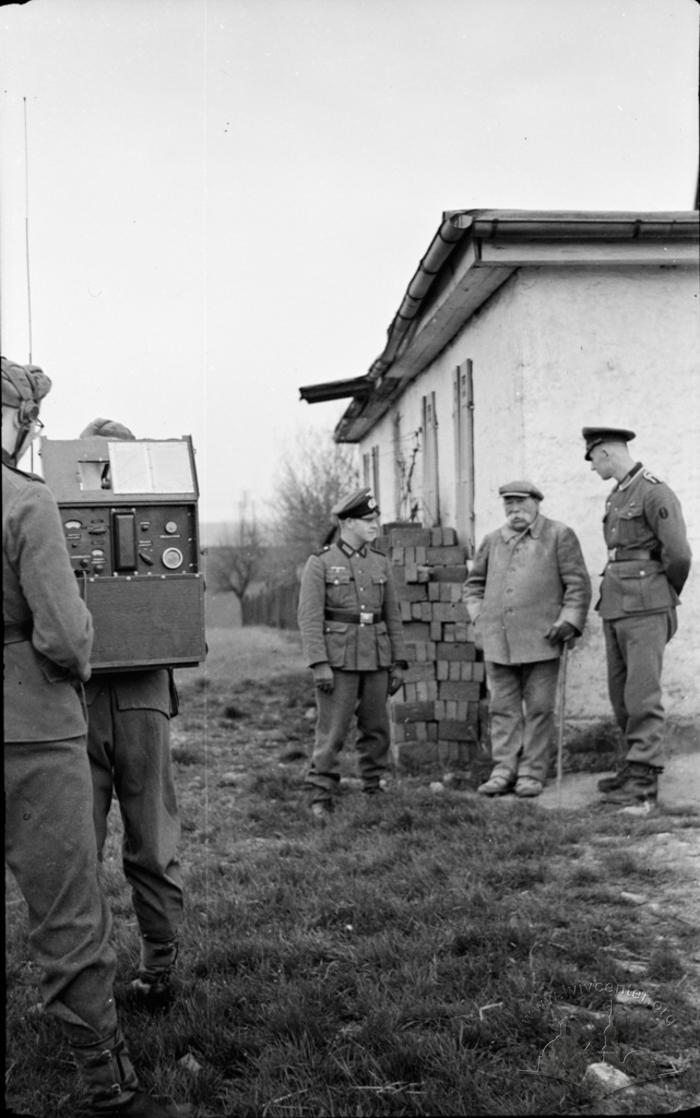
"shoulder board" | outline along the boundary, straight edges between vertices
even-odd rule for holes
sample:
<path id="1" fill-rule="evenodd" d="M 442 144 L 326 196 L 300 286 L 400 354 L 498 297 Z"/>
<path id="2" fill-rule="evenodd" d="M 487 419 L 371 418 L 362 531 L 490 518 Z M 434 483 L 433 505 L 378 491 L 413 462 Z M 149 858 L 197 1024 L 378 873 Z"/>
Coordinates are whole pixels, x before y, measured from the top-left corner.
<path id="1" fill-rule="evenodd" d="M 3 466 L 22 477 L 38 482 L 42 484 L 46 484 L 45 479 L 36 474 L 22 470 L 18 467 L 3 460 Z"/>
<path id="2" fill-rule="evenodd" d="M 312 554 L 316 556 L 321 556 L 329 551 L 331 545 L 326 545 Z"/>
<path id="3" fill-rule="evenodd" d="M 661 480 L 648 470 L 643 470 L 642 476 L 648 481 L 653 484 L 661 484 Z"/>
<path id="4" fill-rule="evenodd" d="M 378 547 L 370 545 L 369 550 L 376 554 L 380 555 L 386 559 L 386 553 Z"/>

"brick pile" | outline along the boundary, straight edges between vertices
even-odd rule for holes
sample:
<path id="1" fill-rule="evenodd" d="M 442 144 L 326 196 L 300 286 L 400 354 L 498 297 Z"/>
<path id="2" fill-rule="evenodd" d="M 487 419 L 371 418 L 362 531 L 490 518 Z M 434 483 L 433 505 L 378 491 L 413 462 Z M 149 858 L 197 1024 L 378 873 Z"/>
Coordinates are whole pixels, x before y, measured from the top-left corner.
<path id="1" fill-rule="evenodd" d="M 392 560 L 392 571 L 399 599 L 410 663 L 402 689 L 393 697 L 391 705 L 393 743 L 398 766 L 414 768 L 439 766 L 454 768 L 470 768 L 478 753 L 484 709 L 484 665 L 475 647 L 466 607 L 461 601 L 461 591 L 467 572 L 464 548 L 459 545 L 455 529 L 447 527 L 387 526 L 379 543 Z"/>

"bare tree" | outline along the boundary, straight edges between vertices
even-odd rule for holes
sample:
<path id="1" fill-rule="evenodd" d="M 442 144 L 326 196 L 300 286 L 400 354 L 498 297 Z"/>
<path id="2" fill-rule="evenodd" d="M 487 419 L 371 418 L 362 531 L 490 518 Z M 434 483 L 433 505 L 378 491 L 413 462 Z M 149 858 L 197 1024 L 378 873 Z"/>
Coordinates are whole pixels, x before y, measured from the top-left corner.
<path id="1" fill-rule="evenodd" d="M 263 575 L 267 554 L 267 549 L 264 531 L 255 519 L 246 517 L 240 520 L 236 525 L 223 529 L 215 546 L 209 549 L 207 568 L 207 582 L 212 591 L 218 592 L 232 591 L 240 601 L 251 584 Z"/>
<path id="2" fill-rule="evenodd" d="M 297 444 L 286 456 L 281 465 L 274 497 L 274 529 L 275 541 L 284 548 L 283 560 L 279 562 L 280 574 L 290 577 L 312 552 L 321 546 L 332 524 L 331 510 L 341 497 L 359 484 L 355 448 L 335 443 L 329 433 L 325 435 L 310 429 L 298 436 Z"/>

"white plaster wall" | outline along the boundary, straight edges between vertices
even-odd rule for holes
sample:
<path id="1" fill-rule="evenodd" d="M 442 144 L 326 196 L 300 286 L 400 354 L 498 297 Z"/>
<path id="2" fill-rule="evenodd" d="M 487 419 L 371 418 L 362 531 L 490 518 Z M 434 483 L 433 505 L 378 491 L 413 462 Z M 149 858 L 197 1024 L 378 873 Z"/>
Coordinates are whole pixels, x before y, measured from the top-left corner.
<path id="1" fill-rule="evenodd" d="M 629 450 L 674 489 L 682 502 L 694 553 L 700 559 L 700 327 L 697 273 L 692 268 L 596 268 L 576 266 L 520 269 L 491 299 L 398 401 L 404 435 L 420 426 L 422 396 L 435 391 L 439 429 L 441 523 L 455 524 L 453 378 L 455 367 L 469 357 L 473 362 L 477 542 L 504 519 L 497 486 L 516 477 L 530 477 L 544 491 L 543 514 L 566 522 L 578 533 L 594 583 L 594 598 L 605 557 L 601 524 L 604 502 L 611 484 L 602 482 L 583 459 L 582 425 L 627 426 L 638 433 Z M 696 567 L 690 577 L 679 613 L 679 631 L 667 652 L 664 678 L 668 713 L 678 718 L 700 715 L 700 656 L 696 634 L 700 631 L 700 572 Z M 608 714 L 601 625 L 592 610 L 587 631 L 570 661 L 567 711 L 570 718 L 596 718 Z M 369 435 L 360 449 L 379 443 L 383 515 L 393 514 L 393 461 L 391 416 L 386 416 Z M 419 455 L 413 490 L 420 497 L 422 462 Z"/>

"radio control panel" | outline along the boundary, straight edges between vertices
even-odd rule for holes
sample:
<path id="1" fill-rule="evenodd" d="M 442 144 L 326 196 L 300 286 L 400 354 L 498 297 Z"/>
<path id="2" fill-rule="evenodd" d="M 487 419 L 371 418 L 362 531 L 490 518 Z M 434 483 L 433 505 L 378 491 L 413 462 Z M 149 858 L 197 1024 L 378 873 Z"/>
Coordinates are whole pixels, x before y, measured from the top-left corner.
<path id="1" fill-rule="evenodd" d="M 196 506 L 178 505 L 129 506 L 81 505 L 60 508 L 68 553 L 74 570 L 92 576 L 105 576 L 195 573 L 199 571 Z"/>

